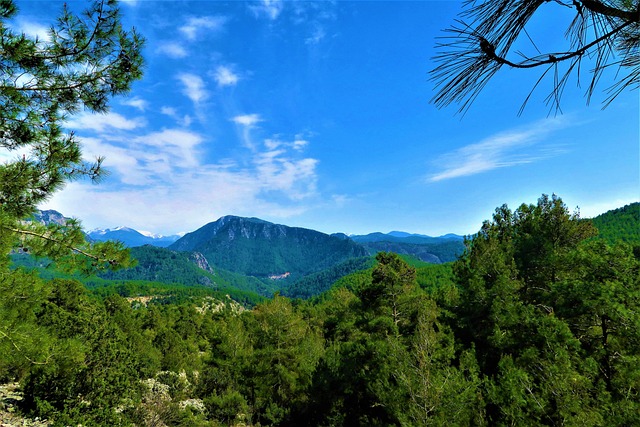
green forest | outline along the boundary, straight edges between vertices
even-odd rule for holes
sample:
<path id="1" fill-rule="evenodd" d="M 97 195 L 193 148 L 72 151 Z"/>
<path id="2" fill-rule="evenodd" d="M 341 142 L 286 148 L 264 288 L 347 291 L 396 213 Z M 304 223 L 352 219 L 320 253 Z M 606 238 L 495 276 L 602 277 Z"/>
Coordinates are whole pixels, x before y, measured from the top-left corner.
<path id="1" fill-rule="evenodd" d="M 111 98 L 130 92 L 131 84 L 142 77 L 144 39 L 133 30 L 124 30 L 115 0 L 95 1 L 79 16 L 66 7 L 49 29 L 50 42 L 40 43 L 4 24 L 19 13 L 13 0 L 0 0 L 0 143 L 17 157 L 0 164 L 0 394 L 11 388 L 11 398 L 0 397 L 1 425 L 102 426 L 629 426 L 640 425 L 640 204 L 633 204 L 591 220 L 580 219 L 556 196 L 541 196 L 535 204 L 498 207 L 477 233 L 464 241 L 465 251 L 453 262 L 435 265 L 383 250 L 372 259 L 354 250 L 354 259 L 314 260 L 329 270 L 302 270 L 315 273 L 277 293 L 263 283 L 220 270 L 203 273 L 183 254 L 146 247 L 132 252 L 119 242 L 88 242 L 78 220 L 56 225 L 29 221 L 40 205 L 72 180 L 103 178 L 100 156 L 92 163 L 83 159 L 80 139 L 64 130 L 65 121 L 80 111 L 107 112 Z M 131 267 L 147 273 L 142 281 Z"/>
<path id="2" fill-rule="evenodd" d="M 205 287 L 184 287 L 134 282 L 96 286 L 91 290 L 75 279 L 40 279 L 33 270 L 3 268 L 0 279 L 0 381 L 18 383 L 24 397 L 16 409 L 26 416 L 48 420 L 53 425 L 155 425 L 216 426 L 265 425 L 351 426 L 358 425 L 411 426 L 532 425 L 631 426 L 640 420 L 640 241 L 599 237 L 594 223 L 606 222 L 610 230 L 616 228 L 617 210 L 602 220 L 582 220 L 570 213 L 559 197 L 542 196 L 534 206 L 524 204 L 513 211 L 506 206 L 499 207 L 476 235 L 466 241 L 466 252 L 454 263 L 434 265 L 380 251 L 373 266 L 339 279 L 330 290 L 306 300 L 280 297 L 242 305 Z"/>

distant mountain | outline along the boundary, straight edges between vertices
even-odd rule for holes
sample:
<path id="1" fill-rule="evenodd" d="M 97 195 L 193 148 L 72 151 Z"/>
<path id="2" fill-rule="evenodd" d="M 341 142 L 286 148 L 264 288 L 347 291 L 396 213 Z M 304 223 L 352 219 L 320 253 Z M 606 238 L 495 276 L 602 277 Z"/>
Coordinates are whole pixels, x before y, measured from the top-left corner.
<path id="1" fill-rule="evenodd" d="M 436 264 L 453 261 L 464 251 L 464 237 L 453 234 L 449 234 L 439 237 L 432 237 L 424 235 L 406 233 L 406 232 L 393 231 L 387 234 L 378 232 L 365 235 L 358 235 L 350 236 L 352 240 L 359 243 L 365 247 L 372 256 L 381 251 L 394 252 L 403 255 L 411 255 L 423 261 Z"/>
<path id="2" fill-rule="evenodd" d="M 120 241 L 129 247 L 148 245 L 160 247 L 167 247 L 181 237 L 177 235 L 165 236 L 142 232 L 126 227 L 118 227 L 111 229 L 95 229 L 85 233 L 89 240 L 97 241 L 116 240 Z M 72 219 L 54 210 L 46 210 L 42 211 L 37 211 L 33 216 L 33 220 L 47 225 L 52 224 L 64 225 L 67 221 Z"/>
<path id="3" fill-rule="evenodd" d="M 303 276 L 327 269 L 351 258 L 368 256 L 367 250 L 352 240 L 326 234 L 312 230 L 275 224 L 256 218 L 246 218 L 234 216 L 225 216 L 214 222 L 208 224 L 193 232 L 186 234 L 167 248 L 177 251 L 196 251 L 202 253 L 209 263 L 223 269 L 259 278 L 281 277 L 287 272 L 286 280 L 293 281 Z"/>
<path id="4" fill-rule="evenodd" d="M 180 236 L 176 235 L 169 236 L 155 235 L 140 232 L 134 229 L 126 227 L 118 227 L 111 229 L 95 229 L 88 232 L 88 236 L 92 239 L 97 241 L 116 240 L 120 241 L 129 247 L 134 247 L 146 245 L 150 245 L 160 247 L 166 247 L 178 240 Z"/>
<path id="5" fill-rule="evenodd" d="M 392 231 L 386 234 L 386 236 L 389 236 L 403 238 L 407 238 L 411 237 L 422 238 L 429 240 L 434 239 L 447 239 L 462 240 L 465 238 L 462 236 L 450 233 L 442 236 L 436 237 L 427 236 L 427 235 L 409 233 L 400 231 Z"/>
<path id="6" fill-rule="evenodd" d="M 64 225 L 67 221 L 71 219 L 64 216 L 60 213 L 54 210 L 45 210 L 43 211 L 38 211 L 33 215 L 33 219 L 36 221 L 46 225 L 53 224 Z"/>
<path id="7" fill-rule="evenodd" d="M 452 240 L 463 241 L 464 237 L 453 234 L 449 234 L 439 237 L 434 237 L 418 234 L 412 234 L 404 232 L 394 231 L 386 234 L 379 232 L 372 233 L 365 235 L 354 235 L 350 236 L 351 239 L 359 243 L 382 242 L 393 242 L 419 244 L 427 244 L 440 243 L 444 241 Z"/>

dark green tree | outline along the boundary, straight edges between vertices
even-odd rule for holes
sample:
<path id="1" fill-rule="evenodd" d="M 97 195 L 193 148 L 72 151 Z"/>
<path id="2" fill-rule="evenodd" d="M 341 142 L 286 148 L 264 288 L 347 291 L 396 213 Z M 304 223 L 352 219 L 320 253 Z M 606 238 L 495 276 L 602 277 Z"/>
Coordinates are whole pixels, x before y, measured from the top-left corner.
<path id="1" fill-rule="evenodd" d="M 576 250 L 566 261 L 572 271 L 572 275 L 553 291 L 557 315 L 565 319 L 573 333 L 580 340 L 583 354 L 595 362 L 598 371 L 594 376 L 600 388 L 600 406 L 608 408 L 607 418 L 610 425 L 630 425 L 637 422 L 637 415 L 640 411 L 640 320 L 640 257 L 635 255 L 632 246 L 622 243 L 610 246 L 602 241 L 592 241 Z"/>
<path id="2" fill-rule="evenodd" d="M 384 315 L 391 318 L 396 333 L 400 333 L 400 328 L 409 324 L 412 313 L 416 311 L 414 301 L 415 293 L 417 289 L 416 274 L 415 268 L 411 267 L 395 253 L 379 252 L 376 257 L 377 264 L 373 270 L 371 283 L 359 290 L 358 294 L 363 304 L 365 309 L 369 310 L 377 316 Z"/>
<path id="3" fill-rule="evenodd" d="M 13 0 L 1 0 L 0 6 L 0 147 L 10 153 L 20 151 L 26 154 L 0 166 L 0 243 L 4 254 L 15 244 L 38 255 L 46 256 L 77 269 L 85 270 L 126 264 L 129 256 L 120 245 L 111 242 L 90 244 L 86 242 L 77 221 L 46 227 L 33 221 L 22 221 L 33 214 L 38 205 L 71 180 L 86 177 L 95 180 L 101 176 L 101 157 L 91 164 L 83 160 L 80 143 L 73 133 L 65 130 L 65 120 L 80 110 L 102 113 L 107 111 L 109 98 L 129 92 L 133 82 L 142 76 L 143 60 L 141 54 L 143 40 L 135 31 L 127 32 L 122 27 L 117 3 L 112 0 L 97 0 L 81 15 L 73 14 L 65 4 L 61 14 L 49 30 L 49 37 L 45 40 L 14 32 L 6 23 L 16 16 L 18 9 Z"/>
<path id="4" fill-rule="evenodd" d="M 591 224 L 570 213 L 558 197 L 541 196 L 536 205 L 522 205 L 513 212 L 505 206 L 498 208 L 492 221 L 485 222 L 480 232 L 469 241 L 467 252 L 454 266 L 460 288 L 460 299 L 452 309 L 455 334 L 464 348 L 474 349 L 484 382 L 487 421 L 493 425 L 603 425 L 627 425 L 637 412 L 637 386 L 632 378 L 637 378 L 637 369 L 631 367 L 638 356 L 636 332 L 638 283 L 637 262 L 630 247 L 607 248 L 603 242 L 587 244 L 595 232 Z"/>

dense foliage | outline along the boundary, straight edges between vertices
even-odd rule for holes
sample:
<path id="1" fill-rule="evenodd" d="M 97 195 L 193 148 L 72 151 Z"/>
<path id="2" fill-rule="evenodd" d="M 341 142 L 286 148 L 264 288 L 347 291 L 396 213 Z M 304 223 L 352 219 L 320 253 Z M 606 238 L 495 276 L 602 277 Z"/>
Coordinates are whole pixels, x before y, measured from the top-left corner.
<path id="1" fill-rule="evenodd" d="M 112 280 L 142 280 L 178 284 L 209 287 L 222 290 L 227 289 L 236 289 L 251 292 L 270 297 L 276 289 L 274 283 L 243 275 L 226 271 L 215 266 L 209 266 L 199 254 L 172 251 L 167 249 L 148 245 L 139 247 L 131 248 L 131 256 L 137 260 L 137 266 L 126 270 L 111 271 L 100 273 L 101 278 Z M 198 261 L 203 262 L 202 266 L 198 266 Z"/>
<path id="2" fill-rule="evenodd" d="M 0 165 L 0 381 L 18 381 L 23 395 L 20 410 L 29 415 L 51 419 L 55 426 L 179 425 L 184 426 L 254 425 L 364 426 L 381 425 L 532 425 L 628 426 L 640 423 L 640 251 L 614 236 L 626 231 L 606 231 L 607 239 L 594 239 L 594 226 L 570 214 L 559 198 L 543 196 L 536 205 L 523 205 L 514 211 L 503 205 L 467 244 L 465 253 L 452 265 L 424 266 L 389 252 L 377 253 L 375 266 L 341 278 L 327 293 L 311 301 L 290 300 L 280 295 L 263 302 L 244 292 L 249 311 L 222 293 L 227 279 L 197 259 L 187 264 L 185 254 L 141 248 L 139 268 L 165 281 L 202 280 L 199 287 L 89 277 L 82 283 L 67 274 L 41 278 L 34 270 L 10 267 L 9 252 L 33 252 L 71 270 L 89 271 L 128 264 L 128 253 L 115 243 L 86 243 L 78 222 L 44 225 L 23 219 L 64 183 L 79 176 L 97 177 L 100 164 L 84 165 L 77 140 L 62 131 L 62 119 L 82 108 L 102 113 L 110 97 L 125 92 L 141 74 L 140 37 L 122 30 L 115 0 L 96 1 L 84 15 L 74 15 L 66 8 L 50 32 L 50 40 L 35 40 L 14 32 L 4 23 L 18 12 L 12 0 L 0 0 L 0 145 L 7 150 L 27 149 L 31 154 Z M 308 253 L 297 253 L 280 240 L 277 267 L 287 271 L 293 260 L 302 260 L 295 273 L 318 271 L 361 253 L 345 239 L 335 238 L 328 244 L 306 245 Z M 245 248 L 258 254 L 252 261 L 231 251 L 220 251 L 221 261 L 244 264 L 247 273 L 259 276 L 284 271 L 260 270 L 267 252 L 245 240 Z M 288 233 L 290 239 L 325 239 L 295 230 Z M 208 241 L 200 248 L 212 252 L 217 243 Z M 258 232 L 270 232 L 262 222 Z"/>
<path id="3" fill-rule="evenodd" d="M 503 205 L 466 244 L 466 252 L 453 264 L 429 265 L 390 253 L 378 253 L 374 267 L 341 278 L 326 294 L 305 302 L 277 296 L 246 311 L 223 295 L 197 294 L 198 287 L 163 289 L 138 281 L 88 290 L 75 280 L 61 279 L 45 281 L 24 270 L 4 271 L 0 276 L 0 315 L 2 319 L 0 378 L 20 381 L 25 398 L 22 410 L 35 416 L 53 418 L 58 425 L 182 425 L 205 426 L 231 425 L 388 426 L 542 425 L 627 426 L 640 423 L 640 256 L 629 244 L 591 238 L 597 233 L 591 223 L 569 213 L 560 198 L 543 196 L 536 205 L 522 205 L 514 211 Z M 146 290 L 157 298 L 140 298 Z"/>
<path id="4" fill-rule="evenodd" d="M 373 257 L 359 257 L 350 259 L 330 268 L 304 277 L 298 280 L 294 283 L 282 289 L 280 293 L 284 296 L 291 298 L 296 298 L 307 299 L 321 294 L 329 290 L 334 283 L 341 278 L 362 270 L 372 267 L 374 262 Z"/>

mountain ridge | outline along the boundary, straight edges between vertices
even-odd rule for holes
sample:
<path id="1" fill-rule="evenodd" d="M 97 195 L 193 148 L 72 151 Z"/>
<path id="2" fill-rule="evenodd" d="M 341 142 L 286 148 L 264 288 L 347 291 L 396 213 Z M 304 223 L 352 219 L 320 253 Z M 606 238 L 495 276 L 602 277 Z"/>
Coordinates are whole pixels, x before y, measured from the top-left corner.
<path id="1" fill-rule="evenodd" d="M 367 251 L 361 246 L 349 239 L 344 239 L 314 230 L 276 224 L 256 218 L 248 218 L 233 216 L 224 216 L 184 236 L 168 247 L 172 251 L 197 251 L 203 254 L 211 264 L 227 270 L 262 278 L 290 273 L 285 280 L 294 280 L 305 275 L 327 268 L 350 258 L 368 256 Z"/>

